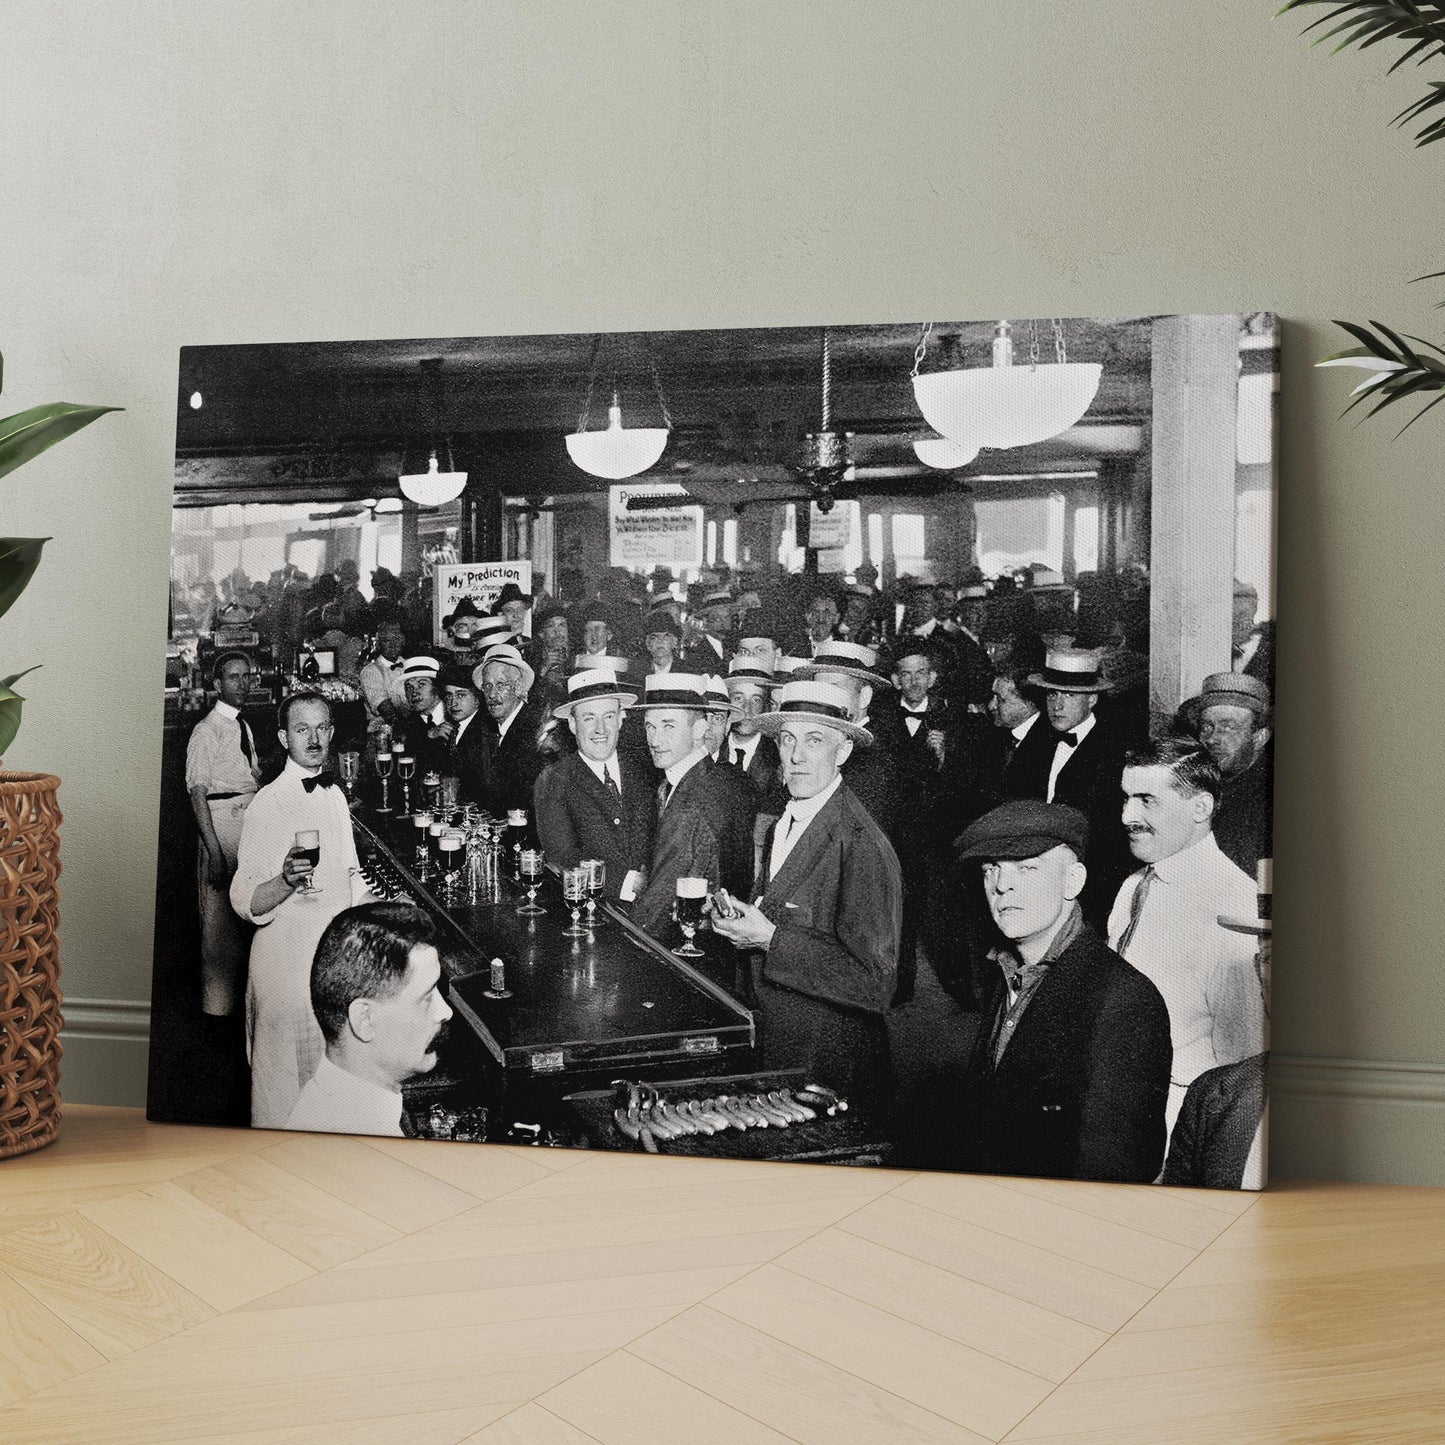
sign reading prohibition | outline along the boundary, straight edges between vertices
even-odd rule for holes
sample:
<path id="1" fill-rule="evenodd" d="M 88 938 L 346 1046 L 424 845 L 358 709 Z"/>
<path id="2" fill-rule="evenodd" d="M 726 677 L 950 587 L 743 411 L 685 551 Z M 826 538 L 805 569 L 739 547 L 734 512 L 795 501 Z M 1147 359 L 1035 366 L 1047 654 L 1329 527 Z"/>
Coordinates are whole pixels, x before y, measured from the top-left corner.
<path id="1" fill-rule="evenodd" d="M 500 562 L 483 562 L 467 564 L 437 564 L 434 570 L 433 638 L 435 645 L 446 645 L 446 638 L 441 625 L 442 618 L 449 616 L 464 597 L 470 597 L 480 612 L 489 612 L 502 588 L 509 582 L 514 582 L 525 595 L 531 592 L 532 562 L 527 560 Z"/>
<path id="2" fill-rule="evenodd" d="M 697 567 L 702 566 L 704 547 L 703 508 L 695 503 L 657 510 L 628 511 L 628 500 L 635 497 L 677 497 L 685 500 L 690 496 L 680 483 L 639 482 L 611 486 L 609 490 L 610 565 L 622 567 L 646 566 Z"/>

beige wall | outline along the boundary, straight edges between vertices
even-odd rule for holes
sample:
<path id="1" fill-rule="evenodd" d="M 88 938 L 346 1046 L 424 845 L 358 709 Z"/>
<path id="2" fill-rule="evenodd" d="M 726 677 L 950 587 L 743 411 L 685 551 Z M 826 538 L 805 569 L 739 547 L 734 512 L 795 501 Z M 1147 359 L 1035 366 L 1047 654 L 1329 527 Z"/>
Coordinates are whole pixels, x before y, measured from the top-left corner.
<path id="1" fill-rule="evenodd" d="M 1442 412 L 1393 442 L 1396 425 L 1339 422 L 1345 379 L 1309 365 L 1339 341 L 1328 319 L 1374 317 L 1427 334 L 1445 330 L 1426 308 L 1445 286 L 1406 288 L 1406 278 L 1444 266 L 1440 154 L 1418 152 L 1385 122 L 1424 87 L 1416 70 L 1385 80 L 1381 52 L 1327 59 L 1265 0 L 872 3 L 858 0 L 495 3 L 59 0 L 0 9 L 6 76 L 0 91 L 0 329 L 10 409 L 58 397 L 128 408 L 0 485 L 5 533 L 54 535 L 40 578 L 3 626 L 3 670 L 44 659 L 10 763 L 62 775 L 68 1097 L 136 1101 L 143 1084 L 177 350 L 181 344 L 1040 314 L 1098 315 L 1275 308 L 1285 320 L 1280 710 L 1276 1158 L 1284 1170 L 1445 1182 L 1445 888 L 1439 875 L 1442 822 Z"/>

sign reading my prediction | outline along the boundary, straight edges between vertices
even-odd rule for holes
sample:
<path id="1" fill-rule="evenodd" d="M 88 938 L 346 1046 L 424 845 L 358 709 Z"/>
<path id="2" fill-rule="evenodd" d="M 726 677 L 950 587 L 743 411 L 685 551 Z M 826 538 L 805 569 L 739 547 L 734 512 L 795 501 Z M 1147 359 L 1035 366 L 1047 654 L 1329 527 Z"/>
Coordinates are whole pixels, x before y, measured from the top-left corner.
<path id="1" fill-rule="evenodd" d="M 434 568 L 434 598 L 433 619 L 434 643 L 439 646 L 445 645 L 447 640 L 441 620 L 450 615 L 464 597 L 470 597 L 480 612 L 490 612 L 497 596 L 508 582 L 515 582 L 523 593 L 531 593 L 532 563 L 528 559 L 519 561 L 439 564 Z"/>
<path id="2" fill-rule="evenodd" d="M 628 511 L 628 500 L 634 497 L 674 497 L 691 500 L 682 484 L 645 482 L 611 486 L 609 490 L 610 565 L 618 567 L 654 566 L 699 567 L 703 561 L 703 507 L 694 503 L 660 510 Z"/>

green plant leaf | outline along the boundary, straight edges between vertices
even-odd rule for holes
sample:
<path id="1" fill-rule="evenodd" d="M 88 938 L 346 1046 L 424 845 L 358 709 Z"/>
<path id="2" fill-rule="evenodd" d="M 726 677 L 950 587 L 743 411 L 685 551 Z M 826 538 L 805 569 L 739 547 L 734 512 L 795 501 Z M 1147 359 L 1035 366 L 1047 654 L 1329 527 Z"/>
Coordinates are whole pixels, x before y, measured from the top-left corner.
<path id="1" fill-rule="evenodd" d="M 4 615 L 24 590 L 39 563 L 42 548 L 49 538 L 30 539 L 12 538 L 0 538 L 0 616 Z"/>
<path id="2" fill-rule="evenodd" d="M 0 687 L 10 689 L 25 676 L 41 667 L 41 664 L 36 664 L 15 674 L 0 680 Z"/>
<path id="3" fill-rule="evenodd" d="M 80 405 L 62 402 L 42 405 L 0 420 L 0 478 L 108 412 L 123 410 L 118 407 Z"/>
<path id="4" fill-rule="evenodd" d="M 0 755 L 6 750 L 18 732 L 20 726 L 23 698 L 6 685 L 0 683 Z"/>

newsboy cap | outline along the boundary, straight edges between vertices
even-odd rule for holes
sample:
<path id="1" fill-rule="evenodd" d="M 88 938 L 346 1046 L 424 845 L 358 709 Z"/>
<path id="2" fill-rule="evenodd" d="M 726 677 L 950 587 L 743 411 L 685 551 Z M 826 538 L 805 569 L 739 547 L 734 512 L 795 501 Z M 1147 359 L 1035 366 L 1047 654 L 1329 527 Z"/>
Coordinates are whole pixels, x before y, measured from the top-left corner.
<path id="1" fill-rule="evenodd" d="M 1087 846 L 1089 821 L 1082 812 L 1068 805 L 1021 799 L 1004 803 L 975 821 L 954 842 L 959 860 L 1025 859 L 1038 856 L 1057 846 L 1067 846 L 1082 860 Z"/>

